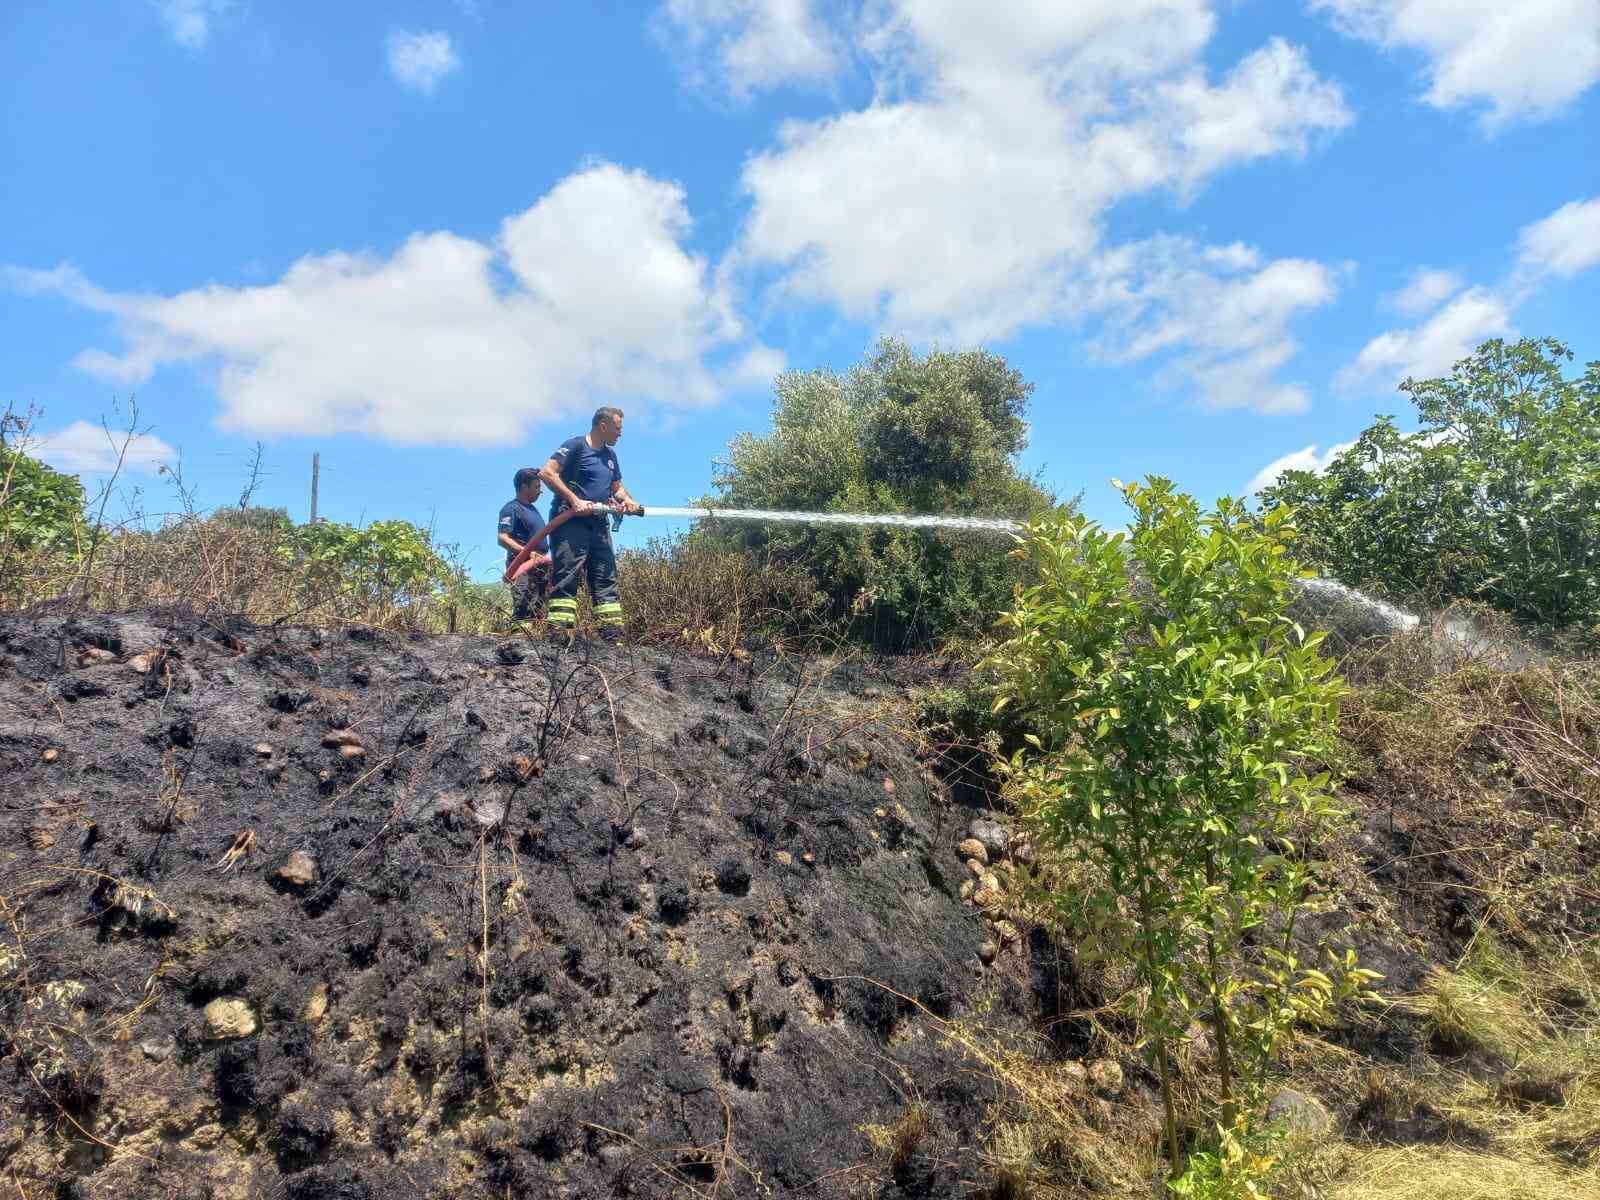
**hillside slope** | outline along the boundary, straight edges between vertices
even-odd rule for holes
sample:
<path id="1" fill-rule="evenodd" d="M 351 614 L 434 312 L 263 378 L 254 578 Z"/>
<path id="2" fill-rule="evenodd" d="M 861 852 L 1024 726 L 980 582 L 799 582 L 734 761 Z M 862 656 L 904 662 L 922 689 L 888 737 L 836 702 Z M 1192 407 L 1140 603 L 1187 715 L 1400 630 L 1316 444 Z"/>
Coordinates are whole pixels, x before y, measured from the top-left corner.
<path id="1" fill-rule="evenodd" d="M 948 800 L 909 744 L 876 718 L 863 677 L 636 650 L 555 653 L 522 643 L 211 624 L 174 612 L 131 617 L 0 617 L 0 882 L 7 949 L 0 989 L 0 1175 L 32 1196 L 372 1198 L 393 1196 L 958 1195 L 973 1177 L 984 1086 L 941 1039 L 934 1018 L 964 1011 L 987 975 L 976 953 L 990 933 L 958 893 L 968 871 L 955 851 L 975 813 Z M 915 1105 L 930 1132 L 887 1166 L 861 1127 L 895 1122 Z M 1024 1026 L 1033 1000 L 1023 956 L 1005 954 L 994 969 L 1017 977 L 985 1019 Z"/>

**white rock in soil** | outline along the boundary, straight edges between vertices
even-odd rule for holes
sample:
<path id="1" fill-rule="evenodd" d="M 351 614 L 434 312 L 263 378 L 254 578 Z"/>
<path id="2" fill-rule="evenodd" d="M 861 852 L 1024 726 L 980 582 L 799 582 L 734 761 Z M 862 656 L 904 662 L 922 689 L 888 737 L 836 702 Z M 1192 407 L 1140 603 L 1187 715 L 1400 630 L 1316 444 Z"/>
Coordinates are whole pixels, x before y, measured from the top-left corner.
<path id="1" fill-rule="evenodd" d="M 240 1038 L 252 1035 L 258 1030 L 259 1024 L 255 1014 L 247 1002 L 238 998 L 220 997 L 208 1003 L 203 1010 L 206 1036 L 215 1040 Z"/>
<path id="2" fill-rule="evenodd" d="M 316 882 L 319 877 L 319 869 L 315 860 L 305 850 L 297 850 L 291 853 L 276 873 L 276 877 L 282 881 L 295 887 L 304 887 Z"/>
<path id="3" fill-rule="evenodd" d="M 1315 1137 L 1325 1133 L 1331 1128 L 1331 1118 L 1325 1107 L 1316 1098 L 1291 1089 L 1284 1089 L 1277 1093 L 1269 1103 L 1266 1112 L 1268 1124 L 1283 1126 L 1291 1136 Z"/>

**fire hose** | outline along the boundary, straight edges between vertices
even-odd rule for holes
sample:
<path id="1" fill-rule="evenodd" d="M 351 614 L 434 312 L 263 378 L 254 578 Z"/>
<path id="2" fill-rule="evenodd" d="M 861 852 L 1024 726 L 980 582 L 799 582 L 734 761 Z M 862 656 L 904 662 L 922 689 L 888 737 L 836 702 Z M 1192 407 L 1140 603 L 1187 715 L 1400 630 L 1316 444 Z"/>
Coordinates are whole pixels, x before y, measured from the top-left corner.
<path id="1" fill-rule="evenodd" d="M 540 545 L 547 542 L 550 534 L 568 520 L 580 514 L 577 509 L 567 508 L 561 512 L 525 543 L 508 564 L 503 576 L 503 582 L 510 584 L 525 573 L 549 562 L 549 556 L 540 552 Z M 626 513 L 613 501 L 603 506 L 610 520 L 613 533 L 618 531 Z M 643 507 L 639 506 L 637 515 L 644 515 Z"/>

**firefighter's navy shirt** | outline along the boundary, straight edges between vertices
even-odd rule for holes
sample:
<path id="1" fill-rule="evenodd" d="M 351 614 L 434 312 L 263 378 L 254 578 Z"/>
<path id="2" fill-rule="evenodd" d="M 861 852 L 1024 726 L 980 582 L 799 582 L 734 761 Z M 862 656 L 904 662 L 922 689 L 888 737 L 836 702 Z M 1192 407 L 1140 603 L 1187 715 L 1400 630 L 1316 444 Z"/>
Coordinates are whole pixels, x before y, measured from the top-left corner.
<path id="1" fill-rule="evenodd" d="M 514 498 L 503 506 L 499 513 L 498 533 L 509 534 L 517 542 L 526 543 L 543 527 L 543 522 L 537 509 Z M 507 550 L 507 566 L 515 556 L 515 552 Z"/>
<path id="2" fill-rule="evenodd" d="M 551 456 L 557 463 L 562 478 L 575 495 L 584 500 L 603 503 L 611 499 L 613 485 L 622 479 L 619 462 L 613 448 L 608 446 L 598 449 L 592 448 L 585 436 L 577 436 L 562 443 Z M 552 502 L 551 509 L 552 518 L 559 513 L 564 504 L 558 494 Z"/>

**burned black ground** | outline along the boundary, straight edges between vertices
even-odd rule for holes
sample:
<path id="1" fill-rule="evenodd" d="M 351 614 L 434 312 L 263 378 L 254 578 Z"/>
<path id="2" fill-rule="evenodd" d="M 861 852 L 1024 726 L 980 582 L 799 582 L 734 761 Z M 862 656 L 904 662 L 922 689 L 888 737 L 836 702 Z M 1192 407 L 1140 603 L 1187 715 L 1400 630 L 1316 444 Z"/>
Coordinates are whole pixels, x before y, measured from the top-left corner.
<path id="1" fill-rule="evenodd" d="M 973 811 L 951 801 L 908 739 L 891 729 L 860 671 L 791 661 L 711 659 L 646 649 L 554 648 L 525 642 L 258 627 L 160 611 L 124 617 L 16 616 L 0 619 L 0 884 L 10 957 L 0 996 L 0 1174 L 33 1196 L 374 1198 L 394 1196 L 957 1195 L 970 1193 L 985 1086 L 938 1031 L 988 984 L 975 954 L 986 930 L 956 893 L 967 872 L 954 849 Z M 861 1130 L 923 1108 L 928 1131 L 891 1170 Z M 1025 1025 L 1037 998 L 1021 986 L 987 1018 Z"/>

